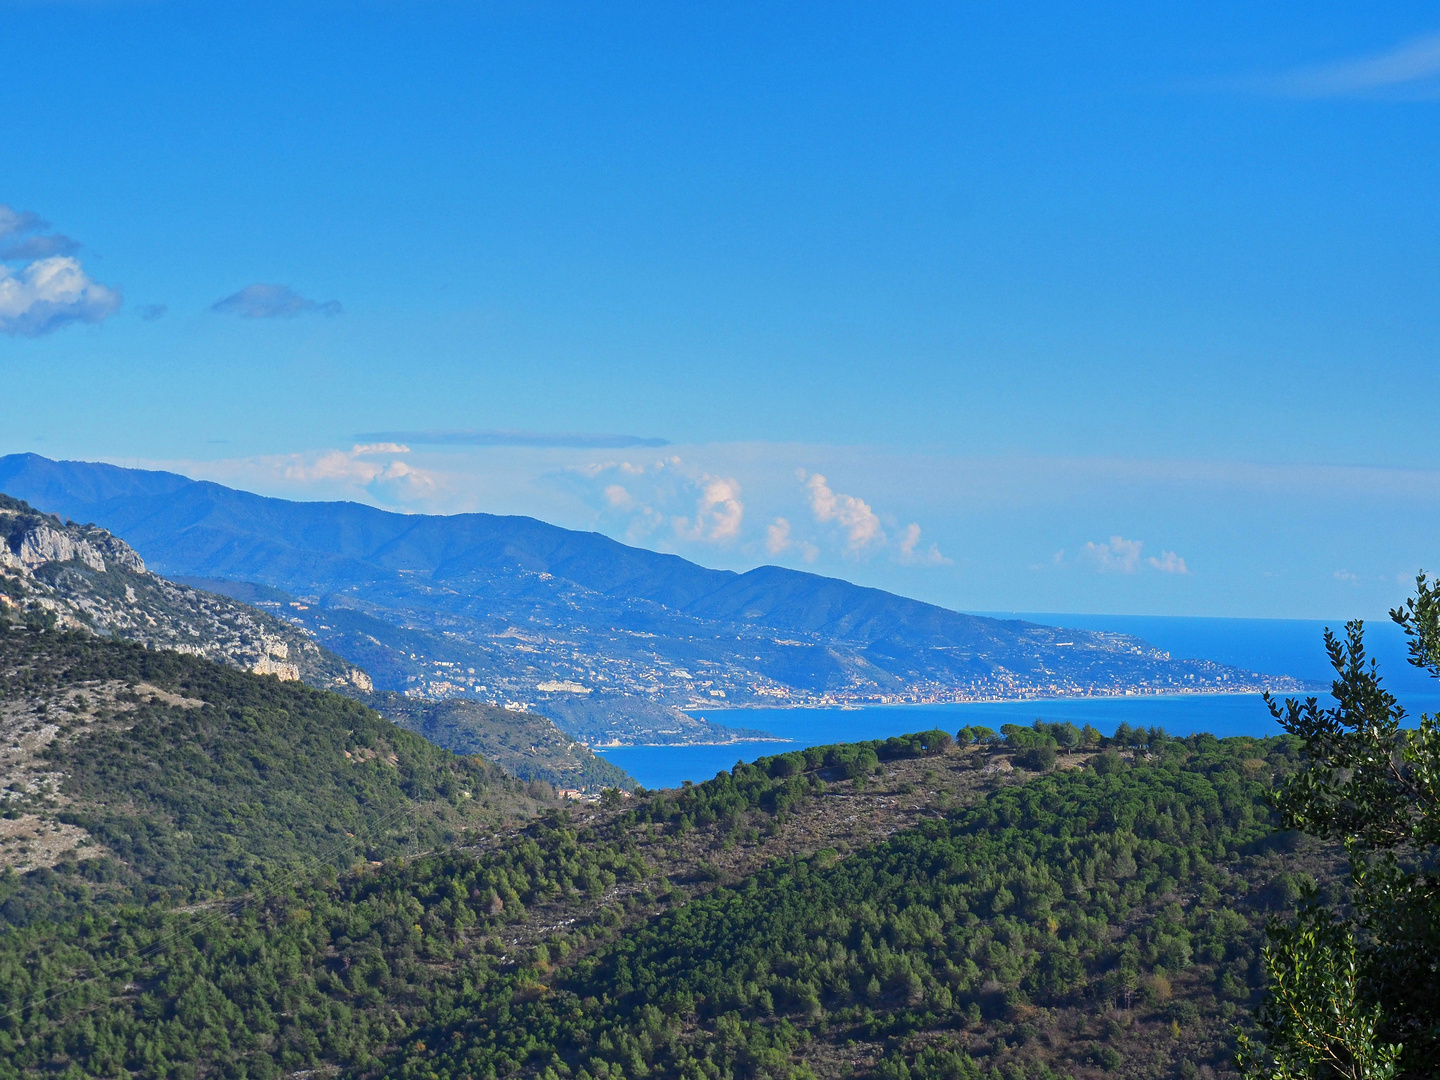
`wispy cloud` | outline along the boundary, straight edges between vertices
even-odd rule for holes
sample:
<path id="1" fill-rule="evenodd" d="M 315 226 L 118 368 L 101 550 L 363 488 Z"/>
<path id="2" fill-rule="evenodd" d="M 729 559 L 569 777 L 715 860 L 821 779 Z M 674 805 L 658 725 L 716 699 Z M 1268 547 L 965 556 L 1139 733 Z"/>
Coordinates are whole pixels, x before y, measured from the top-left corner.
<path id="1" fill-rule="evenodd" d="M 0 261 L 27 261 L 61 255 L 74 255 L 81 246 L 70 237 L 57 233 L 45 233 L 51 225 L 32 211 L 17 211 L 8 205 L 0 204 Z"/>
<path id="2" fill-rule="evenodd" d="M 921 529 L 917 523 L 911 523 L 902 530 L 896 546 L 898 562 L 907 565 L 951 565 L 954 561 L 941 554 L 936 544 L 932 543 L 926 548 L 920 547 Z"/>
<path id="3" fill-rule="evenodd" d="M 923 549 L 920 543 L 921 527 L 913 522 L 903 527 L 893 541 L 884 527 L 881 517 L 865 499 L 834 491 L 824 474 L 807 474 L 802 468 L 796 475 L 808 490 L 811 514 L 815 522 L 832 530 L 832 537 L 838 536 L 846 556 L 853 558 L 864 557 L 878 551 L 888 550 L 893 561 L 905 565 L 950 565 L 952 561 L 943 555 L 934 543 Z"/>
<path id="4" fill-rule="evenodd" d="M 814 563 L 820 554 L 820 550 L 813 542 L 793 535 L 790 522 L 785 517 L 777 517 L 767 526 L 764 547 L 767 554 L 771 557 L 776 557 L 793 552 L 797 554 L 807 563 Z"/>
<path id="5" fill-rule="evenodd" d="M 1079 555 L 1080 560 L 1100 572 L 1134 573 L 1138 569 L 1143 542 L 1123 539 L 1120 535 L 1115 535 L 1107 542 L 1086 542 Z"/>
<path id="6" fill-rule="evenodd" d="M 617 449 L 667 446 L 669 442 L 664 439 L 621 434 L 591 433 L 548 433 L 501 429 L 462 429 L 366 433 L 355 436 L 363 440 L 391 440 L 416 445 L 442 445 L 511 447 Z"/>
<path id="7" fill-rule="evenodd" d="M 1153 556 L 1147 558 L 1147 563 L 1153 568 L 1165 573 L 1181 575 L 1188 575 L 1189 571 L 1184 558 L 1172 551 L 1162 551 L 1158 558 Z"/>
<path id="8" fill-rule="evenodd" d="M 1186 575 L 1190 573 L 1184 558 L 1173 551 L 1162 550 L 1159 556 L 1149 556 L 1142 560 L 1143 542 L 1114 535 L 1106 542 L 1086 542 L 1077 555 L 1076 562 L 1100 573 L 1134 574 L 1145 566 L 1165 574 Z M 1056 566 L 1064 565 L 1065 552 L 1062 548 L 1052 559 Z"/>
<path id="9" fill-rule="evenodd" d="M 248 286 L 214 303 L 210 309 L 218 313 L 238 315 L 243 318 L 285 318 L 311 313 L 332 316 L 343 314 L 341 306 L 337 300 L 318 302 L 305 297 L 285 285 L 256 283 Z"/>
<path id="10" fill-rule="evenodd" d="M 724 543 L 732 541 L 738 537 L 743 519 L 744 507 L 740 497 L 740 487 L 734 479 L 705 476 L 702 480 L 700 493 L 697 498 L 693 518 L 686 516 L 677 517 L 673 522 L 677 535 L 685 539 L 714 541 Z"/>
<path id="11" fill-rule="evenodd" d="M 49 223 L 32 211 L 18 211 L 8 204 L 0 204 L 0 250 L 14 238 L 49 229 Z"/>
<path id="12" fill-rule="evenodd" d="M 62 234 L 51 234 L 12 238 L 0 244 L 0 260 L 17 261 L 46 258 L 58 255 L 72 255 L 79 251 L 80 245 L 72 239 Z"/>
<path id="13" fill-rule="evenodd" d="M 403 458 L 410 453 L 409 447 L 393 443 L 358 444 L 346 449 L 324 449 L 306 452 L 168 464 L 187 475 L 246 488 L 309 498 L 364 498 L 391 507 L 423 508 L 441 492 L 441 480 L 434 472 L 414 466 Z"/>
<path id="14" fill-rule="evenodd" d="M 45 234 L 50 225 L 33 212 L 20 212 L 0 203 L 0 332 L 23 336 L 40 336 L 76 322 L 98 323 L 115 312 L 123 302 L 119 292 L 92 280 L 74 256 L 80 245 L 62 234 Z M 7 261 L 25 263 L 17 269 L 6 265 Z"/>
<path id="15" fill-rule="evenodd" d="M 1384 52 L 1318 65 L 1297 68 L 1267 81 L 1266 88 L 1273 92 L 1300 97 L 1332 97 L 1370 94 L 1387 91 L 1421 91 L 1426 97 L 1440 92 L 1440 33 L 1411 40 Z"/>
<path id="16" fill-rule="evenodd" d="M 308 460 L 302 456 L 294 456 L 288 461 L 277 461 L 286 479 L 303 483 L 323 481 L 352 483 L 379 497 L 396 502 L 406 503 L 429 497 L 434 494 L 436 483 L 433 475 L 393 456 L 410 452 L 408 447 L 390 444 L 356 445 L 348 451 L 336 450 L 328 451 Z"/>
<path id="17" fill-rule="evenodd" d="M 951 565 L 936 544 L 923 541 L 919 524 L 899 525 L 882 517 L 865 499 L 833 489 L 824 475 L 795 470 L 796 483 L 776 485 L 773 477 L 748 473 L 759 492 L 743 492 L 738 476 L 746 463 L 731 461 L 726 467 L 712 460 L 708 468 L 674 453 L 647 458 L 634 455 L 598 460 L 550 473 L 551 482 L 586 501 L 596 526 L 633 544 L 683 551 L 694 545 L 726 549 L 730 554 L 815 563 L 827 558 L 857 561 L 884 558 L 898 565 L 921 567 Z"/>
<path id="18" fill-rule="evenodd" d="M 146 321 L 155 321 L 164 317 L 168 311 L 168 306 L 161 304 L 148 304 L 140 307 L 138 310 L 140 317 Z"/>

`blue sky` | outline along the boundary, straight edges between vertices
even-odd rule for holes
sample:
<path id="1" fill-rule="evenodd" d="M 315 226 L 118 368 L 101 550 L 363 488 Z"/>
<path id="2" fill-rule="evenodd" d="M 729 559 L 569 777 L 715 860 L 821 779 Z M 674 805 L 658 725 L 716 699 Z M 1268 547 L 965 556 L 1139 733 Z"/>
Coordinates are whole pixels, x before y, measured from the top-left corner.
<path id="1" fill-rule="evenodd" d="M 409 510 L 525 512 L 731 567 L 779 560 L 967 608 L 1326 617 L 1380 614 L 1420 566 L 1439 568 L 1440 427 L 1433 422 L 1439 336 L 1440 14 L 1421 4 L 1208 5 L 1188 12 L 1141 4 L 322 4 L 0 3 L 8 43 L 0 97 L 0 289 L 0 450 L 160 465 L 290 497 L 352 497 Z"/>

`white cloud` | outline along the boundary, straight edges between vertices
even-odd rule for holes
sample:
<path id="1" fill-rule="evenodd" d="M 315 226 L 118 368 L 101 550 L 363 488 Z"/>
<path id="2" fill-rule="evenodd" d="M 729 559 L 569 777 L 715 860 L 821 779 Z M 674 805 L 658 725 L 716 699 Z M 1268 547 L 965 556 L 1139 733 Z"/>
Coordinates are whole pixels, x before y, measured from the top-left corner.
<path id="1" fill-rule="evenodd" d="M 897 544 L 897 562 L 908 565 L 951 565 L 954 561 L 941 554 L 937 545 L 933 543 L 923 550 L 919 548 L 921 529 L 917 523 L 911 523 L 904 528 Z"/>
<path id="2" fill-rule="evenodd" d="M 819 550 L 811 541 L 793 538 L 790 522 L 785 517 L 777 517 L 767 528 L 765 546 L 767 553 L 773 557 L 794 550 L 807 562 L 813 562 L 819 557 Z"/>
<path id="3" fill-rule="evenodd" d="M 565 474 L 601 516 L 622 527 L 627 541 L 638 544 L 672 538 L 676 541 L 729 545 L 739 538 L 745 517 L 740 484 L 734 478 L 698 471 L 674 455 L 647 462 L 616 461 L 592 462 L 567 470 Z"/>
<path id="4" fill-rule="evenodd" d="M 379 443 L 359 444 L 353 446 L 350 452 L 353 455 L 395 454 L 403 454 L 410 453 L 410 446 L 393 442 L 377 442 Z"/>
<path id="5" fill-rule="evenodd" d="M 880 516 L 869 503 L 859 497 L 834 491 L 824 475 L 799 469 L 795 474 L 808 490 L 809 508 L 816 523 L 831 527 L 833 537 L 838 539 L 846 556 L 852 558 L 867 557 L 875 552 L 888 550 L 892 561 L 904 565 L 938 566 L 952 564 L 933 543 L 926 548 L 920 548 L 921 527 L 914 523 L 905 526 L 894 541 L 887 533 Z M 807 544 L 808 549 L 819 553 L 813 544 Z"/>
<path id="6" fill-rule="evenodd" d="M 247 319 L 292 317 L 308 313 L 315 313 L 330 316 L 343 314 L 341 306 L 337 300 L 318 302 L 307 298 L 285 285 L 257 283 L 248 286 L 214 303 L 210 309 L 216 313 L 235 314 Z"/>
<path id="7" fill-rule="evenodd" d="M 74 256 L 80 245 L 62 234 L 40 234 L 49 225 L 32 212 L 17 212 L 11 206 L 0 204 L 0 332 L 24 336 L 41 336 L 75 322 L 98 323 L 115 312 L 122 303 L 120 293 L 91 279 Z M 23 262 L 17 270 L 4 262 Z"/>
<path id="8" fill-rule="evenodd" d="M 1158 558 L 1153 556 L 1147 558 L 1148 564 L 1155 569 L 1165 573 L 1184 575 L 1188 575 L 1189 571 L 1184 559 L 1174 552 L 1162 550 L 1161 554 Z"/>
<path id="9" fill-rule="evenodd" d="M 634 477 L 658 474 L 667 469 L 673 470 L 680 469 L 683 465 L 680 458 L 674 455 L 654 461 L 648 465 L 643 463 L 637 464 L 627 461 L 612 460 L 601 462 L 591 462 L 578 467 L 574 471 L 585 477 L 593 479 L 599 477 L 608 472 L 616 472 L 628 477 Z"/>
<path id="10" fill-rule="evenodd" d="M 0 331 L 13 335 L 40 336 L 75 322 L 97 323 L 117 311 L 122 301 L 119 293 L 88 278 L 77 259 L 58 256 L 34 261 L 15 272 L 0 263 Z"/>
<path id="11" fill-rule="evenodd" d="M 823 475 L 816 473 L 806 477 L 801 473 L 802 478 L 809 489 L 811 510 L 817 523 L 837 525 L 843 534 L 847 551 L 852 554 L 860 554 L 887 543 L 887 538 L 880 519 L 868 503 L 854 496 L 834 492 Z"/>
<path id="12" fill-rule="evenodd" d="M 202 462 L 174 463 L 184 474 L 253 490 L 284 491 L 289 497 L 314 498 L 352 498 L 406 508 L 427 503 L 442 493 L 443 486 L 437 474 L 398 458 L 410 450 L 399 443 L 356 444 L 348 450 L 333 449 Z"/>
<path id="13" fill-rule="evenodd" d="M 767 528 L 766 543 L 766 550 L 771 555 L 779 555 L 790 549 L 793 544 L 790 536 L 791 526 L 787 519 L 778 516 Z"/>
<path id="14" fill-rule="evenodd" d="M 378 456 L 409 452 L 405 446 L 381 445 L 356 445 L 349 451 L 331 450 L 314 457 L 295 455 L 275 459 L 280 466 L 284 479 L 298 483 L 337 482 L 355 485 L 386 501 L 405 503 L 427 498 L 435 493 L 436 483 L 432 475 L 401 460 L 373 460 Z"/>
<path id="15" fill-rule="evenodd" d="M 1115 534 L 1108 542 L 1098 543 L 1086 542 L 1078 558 L 1100 572 L 1134 573 L 1138 569 L 1143 542 L 1128 540 Z"/>
<path id="16" fill-rule="evenodd" d="M 120 293 L 93 280 L 74 256 L 79 243 L 59 233 L 42 233 L 50 226 L 35 213 L 0 204 L 0 332 L 34 338 L 73 323 L 98 323 L 121 309 Z M 19 269 L 6 266 L 6 262 L 23 262 Z"/>
<path id="17" fill-rule="evenodd" d="M 735 480 L 705 475 L 701 480 L 701 490 L 696 502 L 694 517 L 675 517 L 674 526 L 677 537 L 690 540 L 706 540 L 723 543 L 732 541 L 738 537 L 743 517 L 743 504 L 740 498 L 740 488 Z"/>
<path id="18" fill-rule="evenodd" d="M 1272 81 L 1271 88 L 1281 93 L 1304 97 L 1344 96 L 1391 89 L 1420 88 L 1431 91 L 1440 89 L 1436 79 L 1440 76 L 1440 35 L 1431 35 L 1409 41 L 1382 53 L 1293 70 Z"/>
<path id="19" fill-rule="evenodd" d="M 1359 579 L 1358 575 L 1345 569 L 1341 569 L 1334 572 L 1333 576 L 1335 580 L 1352 584 L 1358 583 Z"/>
<path id="20" fill-rule="evenodd" d="M 1190 573 L 1185 559 L 1174 551 L 1162 550 L 1159 556 L 1149 556 L 1142 561 L 1143 541 L 1129 540 L 1114 534 L 1106 543 L 1086 542 L 1076 558 L 1076 562 L 1088 566 L 1095 572 L 1133 574 L 1145 566 L 1163 573 L 1186 576 Z M 1063 565 L 1065 553 L 1063 549 L 1054 556 L 1053 563 L 1058 566 Z"/>

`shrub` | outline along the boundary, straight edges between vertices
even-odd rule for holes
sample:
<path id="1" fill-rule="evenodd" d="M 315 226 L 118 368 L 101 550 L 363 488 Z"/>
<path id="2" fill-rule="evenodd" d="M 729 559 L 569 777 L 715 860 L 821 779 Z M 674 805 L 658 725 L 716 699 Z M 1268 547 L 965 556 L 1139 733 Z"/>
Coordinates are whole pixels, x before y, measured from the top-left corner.
<path id="1" fill-rule="evenodd" d="M 1092 764 L 1099 775 L 1110 775 L 1120 772 L 1126 767 L 1121 755 L 1114 750 L 1107 750 L 1093 758 Z"/>
<path id="2" fill-rule="evenodd" d="M 1014 759 L 1015 763 L 1027 769 L 1038 772 L 1046 772 L 1055 766 L 1057 756 L 1056 749 L 1052 746 L 1043 745 L 1028 748 L 1016 754 Z"/>

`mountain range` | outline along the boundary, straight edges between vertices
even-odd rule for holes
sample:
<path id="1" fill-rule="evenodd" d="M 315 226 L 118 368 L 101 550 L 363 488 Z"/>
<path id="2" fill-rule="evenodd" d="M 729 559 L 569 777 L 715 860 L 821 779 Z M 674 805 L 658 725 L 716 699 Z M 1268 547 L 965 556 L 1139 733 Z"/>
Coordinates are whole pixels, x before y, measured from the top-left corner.
<path id="1" fill-rule="evenodd" d="M 170 473 L 20 454 L 0 458 L 0 489 L 59 515 L 99 524 L 124 539 L 161 573 L 215 591 L 229 592 L 302 626 L 333 652 L 369 672 L 377 688 L 434 698 L 461 697 L 536 709 L 588 743 L 721 741 L 761 734 L 708 723 L 694 714 L 733 706 L 959 700 L 1177 691 L 1303 690 L 1298 680 L 1256 674 L 1199 659 L 1178 659 L 1132 637 L 974 616 L 839 580 L 771 565 L 740 573 L 703 567 L 676 556 L 630 547 L 600 534 L 565 529 L 523 516 L 399 514 L 348 502 L 298 502 L 266 497 Z"/>
<path id="2" fill-rule="evenodd" d="M 79 525 L 37 512 L 25 502 L 0 493 L 0 617 L 15 616 L 26 624 L 113 638 L 211 660 L 231 668 L 339 692 L 367 704 L 396 725 L 416 731 L 434 744 L 462 755 L 480 755 L 524 781 L 542 781 L 563 789 L 595 793 L 607 787 L 632 788 L 635 782 L 622 770 L 598 757 L 543 716 L 464 699 L 436 702 L 375 689 L 368 674 L 317 643 L 306 630 L 235 598 L 168 580 L 148 570 L 142 558 L 124 542 L 96 525 Z"/>
<path id="3" fill-rule="evenodd" d="M 1264 925 L 1310 887 L 1340 894 L 1339 850 L 1294 832 L 1276 833 L 1272 783 L 1305 767 L 1295 739 L 1230 739 L 1037 723 L 993 738 L 969 728 L 789 751 L 665 792 L 607 790 L 587 806 L 560 799 L 551 784 L 515 779 L 517 759 L 568 760 L 599 785 L 608 767 L 541 717 L 459 696 L 441 701 L 364 686 L 364 673 L 313 638 L 300 616 L 334 620 L 335 605 L 257 582 L 223 581 L 241 599 L 163 579 L 119 536 L 0 496 L 0 1051 L 0 1080 L 94 1077 L 533 1077 L 543 1080 L 756 1076 L 785 1080 L 1045 1080 L 1228 1075 L 1236 1020 L 1258 1004 Z M 509 624 L 501 638 L 533 642 L 535 665 L 562 655 L 538 601 L 527 624 Z M 385 623 L 393 609 L 364 616 L 418 643 L 449 640 L 446 630 Z M 443 589 L 416 571 L 416 595 Z M 663 627 L 666 609 L 636 607 Z"/>

